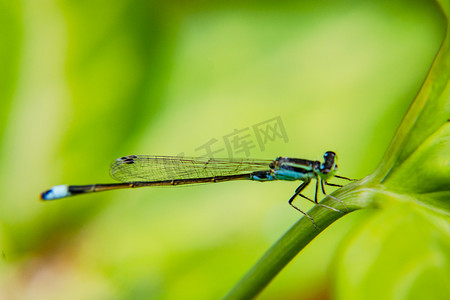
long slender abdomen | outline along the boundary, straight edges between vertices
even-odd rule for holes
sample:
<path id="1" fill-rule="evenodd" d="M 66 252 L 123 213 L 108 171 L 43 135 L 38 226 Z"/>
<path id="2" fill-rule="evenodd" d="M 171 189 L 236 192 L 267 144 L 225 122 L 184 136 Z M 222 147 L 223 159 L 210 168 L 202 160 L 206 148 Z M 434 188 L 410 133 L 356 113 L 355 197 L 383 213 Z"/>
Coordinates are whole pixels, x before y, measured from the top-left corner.
<path id="1" fill-rule="evenodd" d="M 237 175 L 220 176 L 201 178 L 181 179 L 167 180 L 163 181 L 141 182 L 119 183 L 102 184 L 84 185 L 61 185 L 55 186 L 41 194 L 41 200 L 47 201 L 50 200 L 54 200 L 72 196 L 86 193 L 99 192 L 111 190 L 142 187 L 155 186 L 170 186 L 203 183 L 212 183 L 236 180 L 252 179 L 252 174 L 239 174 Z"/>

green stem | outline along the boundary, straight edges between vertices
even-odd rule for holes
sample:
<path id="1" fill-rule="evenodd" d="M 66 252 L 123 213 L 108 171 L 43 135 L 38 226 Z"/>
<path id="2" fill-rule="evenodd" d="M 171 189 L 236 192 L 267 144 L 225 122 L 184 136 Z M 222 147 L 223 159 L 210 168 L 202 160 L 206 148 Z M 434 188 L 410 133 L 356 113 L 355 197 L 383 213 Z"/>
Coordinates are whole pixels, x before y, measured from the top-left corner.
<path id="1" fill-rule="evenodd" d="M 360 184 L 352 183 L 339 190 L 331 195 L 345 201 L 348 211 L 338 202 L 330 197 L 326 197 L 321 203 L 335 208 L 343 212 L 341 213 L 316 205 L 307 213 L 313 218 L 319 229 L 315 228 L 312 223 L 307 217 L 303 217 L 284 234 L 247 273 L 228 294 L 224 299 L 250 299 L 256 296 L 295 256 L 325 228 L 346 214 L 356 210 L 372 206 L 371 197 L 365 197 L 366 191 L 354 187 Z"/>

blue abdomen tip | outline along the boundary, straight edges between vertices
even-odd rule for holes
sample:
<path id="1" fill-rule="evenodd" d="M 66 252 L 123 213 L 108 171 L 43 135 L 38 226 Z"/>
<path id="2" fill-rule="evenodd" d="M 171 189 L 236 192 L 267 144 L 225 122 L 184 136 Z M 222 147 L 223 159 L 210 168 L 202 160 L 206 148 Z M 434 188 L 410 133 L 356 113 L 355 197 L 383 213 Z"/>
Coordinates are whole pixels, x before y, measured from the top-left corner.
<path id="1" fill-rule="evenodd" d="M 41 199 L 44 200 L 53 200 L 62 198 L 67 197 L 71 195 L 68 190 L 68 186 L 66 185 L 60 185 L 52 187 L 50 190 L 44 191 L 46 192 L 41 193 Z"/>

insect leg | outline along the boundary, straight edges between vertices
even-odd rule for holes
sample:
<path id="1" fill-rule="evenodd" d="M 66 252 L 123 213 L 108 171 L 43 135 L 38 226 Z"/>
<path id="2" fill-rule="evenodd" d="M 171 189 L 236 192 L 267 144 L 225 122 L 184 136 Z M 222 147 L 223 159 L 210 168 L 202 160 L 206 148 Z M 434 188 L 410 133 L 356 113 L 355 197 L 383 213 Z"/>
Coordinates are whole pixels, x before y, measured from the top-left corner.
<path id="1" fill-rule="evenodd" d="M 325 196 L 328 196 L 333 199 L 337 201 L 343 205 L 348 212 L 348 208 L 343 201 L 333 196 L 327 194 L 324 187 L 324 181 L 326 185 L 333 186 L 338 186 L 339 188 L 339 185 L 330 184 L 323 180 L 321 180 L 321 187 L 322 191 Z"/>

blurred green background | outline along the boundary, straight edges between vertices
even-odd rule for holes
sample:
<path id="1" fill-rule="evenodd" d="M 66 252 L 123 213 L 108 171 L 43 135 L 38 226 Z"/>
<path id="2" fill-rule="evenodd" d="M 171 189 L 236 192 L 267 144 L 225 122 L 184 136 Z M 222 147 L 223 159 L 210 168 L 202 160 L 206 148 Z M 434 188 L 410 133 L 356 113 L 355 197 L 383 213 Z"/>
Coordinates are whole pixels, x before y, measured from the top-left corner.
<path id="1" fill-rule="evenodd" d="M 268 183 L 236 182 L 188 187 L 126 190 L 81 196 L 48 203 L 38 202 L 39 193 L 57 184 L 109 183 L 108 165 L 117 157 L 133 154 L 185 155 L 196 156 L 206 154 L 198 149 L 213 140 L 212 149 L 221 150 L 215 157 L 228 157 L 224 139 L 236 129 L 252 135 L 254 125 L 280 117 L 289 141 L 277 138 L 260 148 L 251 135 L 250 157 L 271 159 L 279 155 L 321 160 L 322 153 L 331 149 L 339 154 L 341 175 L 360 179 L 374 170 L 425 76 L 444 36 L 445 21 L 434 1 L 312 1 L 289 2 L 267 1 L 113 1 L 0 1 L 1 196 L 0 207 L 0 299 L 95 299 L 216 299 L 222 297 L 273 243 L 302 215 L 286 204 L 297 184 L 281 182 Z M 445 298 L 449 272 L 448 241 L 434 231 L 434 225 L 407 204 L 395 210 L 354 212 L 335 223 L 308 246 L 262 293 L 259 299 L 422 299 Z M 298 201 L 299 206 L 308 210 L 312 204 Z"/>

